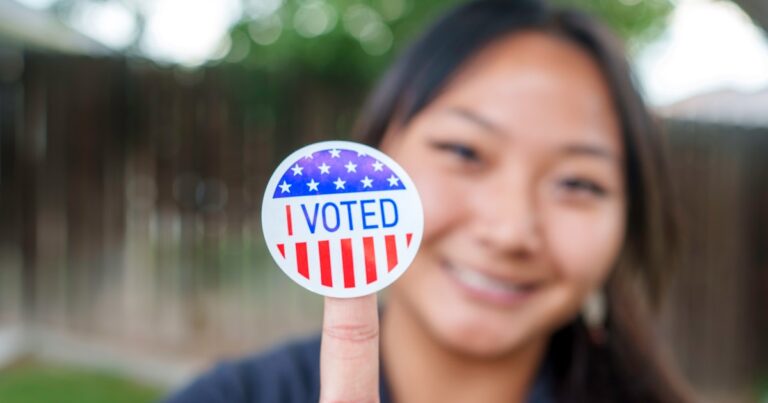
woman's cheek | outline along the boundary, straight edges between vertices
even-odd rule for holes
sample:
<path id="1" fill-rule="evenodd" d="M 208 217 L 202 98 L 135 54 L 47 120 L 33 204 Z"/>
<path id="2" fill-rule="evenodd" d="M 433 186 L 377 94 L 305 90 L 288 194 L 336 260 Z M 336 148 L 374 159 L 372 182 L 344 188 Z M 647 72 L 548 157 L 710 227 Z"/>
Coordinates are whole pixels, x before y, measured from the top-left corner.
<path id="1" fill-rule="evenodd" d="M 424 241 L 429 240 L 432 236 L 441 232 L 450 226 L 451 222 L 457 217 L 462 205 L 463 195 L 463 186 L 460 181 L 453 180 L 442 173 L 437 173 L 429 171 L 414 172 L 411 176 L 415 183 L 421 199 L 424 211 Z"/>
<path id="2" fill-rule="evenodd" d="M 589 211 L 557 206 L 548 209 L 545 220 L 546 231 L 551 257 L 558 263 L 554 266 L 561 270 L 560 276 L 570 279 L 577 283 L 580 288 L 585 287 L 585 292 L 601 283 L 606 277 L 619 253 L 624 237 L 624 224 L 623 211 L 620 205 L 606 202 L 601 208 Z"/>

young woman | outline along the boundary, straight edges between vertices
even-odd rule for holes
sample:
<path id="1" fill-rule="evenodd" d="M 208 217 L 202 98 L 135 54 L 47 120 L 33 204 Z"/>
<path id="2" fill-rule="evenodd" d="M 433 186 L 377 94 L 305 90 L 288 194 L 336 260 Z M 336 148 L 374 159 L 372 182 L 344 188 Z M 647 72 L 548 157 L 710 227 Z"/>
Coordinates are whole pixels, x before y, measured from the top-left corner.
<path id="1" fill-rule="evenodd" d="M 380 82 L 362 115 L 358 129 L 362 141 L 379 147 L 402 165 L 418 187 L 425 211 L 425 230 L 419 253 L 407 273 L 390 287 L 379 318 L 376 296 L 348 300 L 326 299 L 322 346 L 319 338 L 288 345 L 263 355 L 222 365 L 177 394 L 170 402 L 437 402 L 685 402 L 691 400 L 657 350 L 647 316 L 660 295 L 663 281 L 673 262 L 676 237 L 660 137 L 631 80 L 622 50 L 612 35 L 588 17 L 574 12 L 554 10 L 537 1 L 474 1 L 449 12 L 408 49 Z"/>

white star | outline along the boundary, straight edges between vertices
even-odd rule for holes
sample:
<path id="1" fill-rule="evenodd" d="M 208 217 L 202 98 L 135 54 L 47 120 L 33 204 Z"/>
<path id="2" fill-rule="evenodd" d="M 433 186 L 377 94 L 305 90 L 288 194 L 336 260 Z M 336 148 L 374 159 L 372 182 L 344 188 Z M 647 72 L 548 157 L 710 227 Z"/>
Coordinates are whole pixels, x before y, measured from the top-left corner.
<path id="1" fill-rule="evenodd" d="M 340 150 L 336 149 L 332 149 L 328 151 L 330 153 L 332 158 L 339 158 L 340 156 Z"/>
<path id="2" fill-rule="evenodd" d="M 321 174 L 328 174 L 329 172 L 330 166 L 329 166 L 324 162 L 318 167 L 320 170 Z"/>
<path id="3" fill-rule="evenodd" d="M 390 187 L 393 187 L 398 185 L 399 179 L 393 174 L 387 179 L 389 182 Z"/>
<path id="4" fill-rule="evenodd" d="M 372 165 L 372 166 L 374 169 L 374 171 L 382 171 L 383 164 L 379 161 L 375 161 Z"/>
<path id="5" fill-rule="evenodd" d="M 313 153 L 310 153 L 303 158 L 307 159 L 313 159 Z"/>
<path id="6" fill-rule="evenodd" d="M 307 185 L 309 189 L 309 191 L 318 191 L 318 188 L 319 182 L 315 182 L 314 179 L 311 179 L 311 181 L 307 183 Z"/>
<path id="7" fill-rule="evenodd" d="M 362 184 L 363 184 L 363 188 L 368 188 L 372 187 L 372 184 L 373 180 L 368 178 L 366 175 L 365 178 L 361 180 Z"/>
<path id="8" fill-rule="evenodd" d="M 295 166 L 290 169 L 293 171 L 293 176 L 300 175 L 301 175 L 303 170 L 303 167 L 299 166 L 297 163 Z"/>
<path id="9" fill-rule="evenodd" d="M 367 155 L 366 153 L 362 151 L 358 151 L 357 154 L 358 157 L 366 156 Z"/>
<path id="10" fill-rule="evenodd" d="M 336 185 L 336 189 L 345 189 L 344 184 L 345 186 L 346 181 L 342 180 L 339 176 L 336 181 L 332 182 Z"/>
<path id="11" fill-rule="evenodd" d="M 346 168 L 348 173 L 352 172 L 356 172 L 356 169 L 357 165 L 353 163 L 351 162 L 353 161 L 349 161 L 348 164 L 345 165 L 345 169 Z"/>
<path id="12" fill-rule="evenodd" d="M 293 185 L 289 184 L 286 184 L 288 183 L 284 180 L 282 184 L 279 185 L 279 186 L 281 190 L 281 194 L 284 193 L 290 193 L 290 187 Z"/>

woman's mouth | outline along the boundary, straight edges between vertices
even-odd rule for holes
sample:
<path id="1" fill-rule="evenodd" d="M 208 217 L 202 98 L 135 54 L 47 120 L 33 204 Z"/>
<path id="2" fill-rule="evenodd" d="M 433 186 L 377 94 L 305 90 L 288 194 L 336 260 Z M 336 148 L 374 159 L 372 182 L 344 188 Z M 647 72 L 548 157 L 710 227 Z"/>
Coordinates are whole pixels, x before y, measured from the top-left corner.
<path id="1" fill-rule="evenodd" d="M 453 264 L 447 261 L 443 261 L 441 266 L 443 270 L 464 293 L 475 299 L 496 305 L 509 306 L 519 304 L 530 296 L 539 287 L 531 283 L 522 283 L 500 278 L 495 276 L 491 276 L 474 269 Z"/>

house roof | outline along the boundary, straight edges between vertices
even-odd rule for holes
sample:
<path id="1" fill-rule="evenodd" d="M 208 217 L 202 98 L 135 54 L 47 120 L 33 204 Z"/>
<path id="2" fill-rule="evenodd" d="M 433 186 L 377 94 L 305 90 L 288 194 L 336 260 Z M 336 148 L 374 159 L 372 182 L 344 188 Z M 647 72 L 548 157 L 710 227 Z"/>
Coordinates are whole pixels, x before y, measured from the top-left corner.
<path id="1" fill-rule="evenodd" d="M 733 2 L 740 6 L 746 13 L 750 15 L 756 25 L 760 26 L 768 36 L 768 1 L 764 0 L 733 0 Z"/>
<path id="2" fill-rule="evenodd" d="M 760 91 L 749 93 L 730 90 L 717 91 L 692 97 L 668 106 L 658 109 L 659 114 L 666 118 L 685 120 L 693 120 L 706 123 L 712 123 L 748 127 L 768 128 L 768 87 Z"/>
<path id="3" fill-rule="evenodd" d="M 0 0 L 0 42 L 13 45 L 73 53 L 94 54 L 104 54 L 111 53 L 110 49 L 104 45 L 84 35 L 65 25 L 53 15 L 28 8 L 12 0 Z"/>

